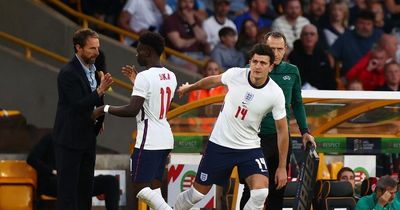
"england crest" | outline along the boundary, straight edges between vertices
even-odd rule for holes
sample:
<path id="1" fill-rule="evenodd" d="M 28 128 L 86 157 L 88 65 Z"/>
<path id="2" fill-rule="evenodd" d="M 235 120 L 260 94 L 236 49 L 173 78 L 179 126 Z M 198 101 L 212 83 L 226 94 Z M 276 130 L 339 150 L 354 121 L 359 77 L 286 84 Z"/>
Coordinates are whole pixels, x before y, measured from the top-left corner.
<path id="1" fill-rule="evenodd" d="M 208 176 L 208 174 L 201 172 L 200 176 L 200 180 L 204 182 L 205 181 L 207 180 Z"/>
<path id="2" fill-rule="evenodd" d="M 248 104 L 253 100 L 254 96 L 254 94 L 250 92 L 246 92 L 246 93 L 242 102 L 242 104 Z"/>

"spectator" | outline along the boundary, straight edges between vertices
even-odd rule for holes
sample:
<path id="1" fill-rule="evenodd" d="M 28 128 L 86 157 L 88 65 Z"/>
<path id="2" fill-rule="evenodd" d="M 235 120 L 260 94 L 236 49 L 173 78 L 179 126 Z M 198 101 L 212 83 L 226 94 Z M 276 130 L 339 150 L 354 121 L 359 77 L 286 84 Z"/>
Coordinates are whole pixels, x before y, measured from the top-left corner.
<path id="1" fill-rule="evenodd" d="M 213 88 L 209 89 L 205 89 L 197 90 L 191 92 L 190 91 L 188 103 L 192 102 L 197 101 L 201 99 L 213 96 L 224 94 L 227 92 L 225 86 L 220 86 Z M 210 59 L 206 62 L 206 63 L 205 67 L 203 71 L 203 76 L 206 77 L 214 75 L 218 75 L 222 73 L 222 72 L 218 64 L 214 60 Z"/>
<path id="2" fill-rule="evenodd" d="M 293 45 L 294 41 L 300 38 L 300 34 L 303 27 L 304 26 L 310 23 L 309 20 L 302 16 L 301 15 L 302 11 L 301 6 L 301 2 L 298 0 L 288 0 L 285 4 L 284 10 L 284 14 L 280 16 L 273 22 L 272 26 L 272 30 L 274 31 L 278 31 L 284 34 L 287 40 L 288 49 L 290 52 L 293 48 Z"/>
<path id="3" fill-rule="evenodd" d="M 364 56 L 350 69 L 346 75 L 346 80 L 351 81 L 356 79 L 361 82 L 364 90 L 374 90 L 384 84 L 384 66 L 388 58 L 386 51 L 378 47 L 376 47 Z"/>
<path id="4" fill-rule="evenodd" d="M 379 40 L 378 45 L 380 47 L 385 50 L 387 54 L 389 57 L 389 61 L 386 62 L 392 61 L 395 61 L 397 60 L 396 56 L 398 49 L 398 41 L 396 37 L 396 36 L 389 34 L 383 34 Z"/>
<path id="5" fill-rule="evenodd" d="M 393 61 L 391 61 L 384 66 L 384 70 L 385 84 L 377 89 L 377 90 L 382 91 L 400 91 L 400 68 L 399 64 Z"/>
<path id="6" fill-rule="evenodd" d="M 199 17 L 194 9 L 194 0 L 178 0 L 178 10 L 166 19 L 164 23 L 164 31 L 166 35 L 167 39 L 167 46 L 184 53 L 189 56 L 195 59 L 200 60 L 204 60 L 204 55 L 210 53 L 210 47 L 207 41 L 207 37 L 206 33 L 201 26 L 201 18 Z M 189 69 L 189 70 L 197 72 L 197 66 L 193 64 L 183 60 L 175 56 L 170 56 L 170 61 L 177 64 L 182 65 Z"/>
<path id="7" fill-rule="evenodd" d="M 112 25 L 117 25 L 117 23 L 118 17 L 126 1 L 122 0 L 99 0 L 95 1 L 91 0 L 80 0 L 82 8 L 83 13 L 87 14 L 96 18 L 99 20 Z M 118 34 L 115 33 L 103 28 L 103 27 L 96 25 L 92 24 L 89 26 L 94 28 L 93 29 L 101 33 L 114 38 L 119 39 Z"/>
<path id="8" fill-rule="evenodd" d="M 362 83 L 359 80 L 355 79 L 356 80 L 348 81 L 346 89 L 348 90 L 357 91 L 362 91 L 363 89 Z"/>
<path id="9" fill-rule="evenodd" d="M 400 2 L 397 0 L 384 0 L 384 1 L 386 8 L 390 15 L 390 19 L 393 26 L 396 26 L 396 30 L 398 34 L 400 23 Z"/>
<path id="10" fill-rule="evenodd" d="M 166 2 L 166 0 L 153 0 L 154 2 L 155 7 L 159 10 L 162 15 L 163 20 L 164 19 L 173 12 L 173 10 Z"/>
<path id="11" fill-rule="evenodd" d="M 336 90 L 336 85 L 334 71 L 331 67 L 329 61 L 327 54 L 323 50 L 318 44 L 318 34 L 317 29 L 313 24 L 309 24 L 304 26 L 301 32 L 300 39 L 295 42 L 293 51 L 290 54 L 288 58 L 291 64 L 296 65 L 298 68 L 300 73 L 302 84 L 302 89 L 311 89 L 332 90 Z"/>
<path id="12" fill-rule="evenodd" d="M 202 23 L 208 16 L 208 15 L 206 11 L 206 6 L 204 0 L 193 0 L 193 8 L 195 12 L 197 17 L 199 18 L 200 23 Z M 155 0 L 161 2 L 166 2 L 167 4 L 174 12 L 178 10 L 179 6 L 176 6 L 179 4 L 179 0 Z"/>
<path id="13" fill-rule="evenodd" d="M 337 174 L 337 180 L 340 181 L 348 181 L 352 184 L 353 190 L 355 187 L 355 174 L 354 172 L 351 168 L 347 167 L 342 167 Z"/>
<path id="14" fill-rule="evenodd" d="M 214 12 L 215 14 L 204 21 L 202 26 L 207 35 L 207 41 L 210 45 L 211 51 L 220 41 L 218 33 L 221 28 L 226 27 L 230 27 L 234 29 L 236 32 L 236 28 L 235 24 L 231 20 L 227 18 L 227 15 L 229 11 L 230 4 L 229 0 L 213 0 L 214 4 Z"/>
<path id="15" fill-rule="evenodd" d="M 372 48 L 373 44 L 377 42 L 382 35 L 382 31 L 378 29 L 374 29 L 373 23 L 374 19 L 374 14 L 367 10 L 359 12 L 355 24 L 355 29 L 350 31 L 346 32 L 336 40 L 329 50 L 336 61 L 341 61 L 343 66 L 340 73 L 341 77 L 344 77 L 353 65 L 359 60 Z"/>
<path id="16" fill-rule="evenodd" d="M 311 0 L 309 5 L 309 9 L 308 14 L 304 16 L 310 21 L 310 23 L 316 26 L 318 31 L 318 44 L 323 50 L 327 49 L 325 38 L 324 33 L 323 35 L 323 30 L 328 21 L 328 18 L 326 14 L 326 0 Z"/>
<path id="17" fill-rule="evenodd" d="M 165 8 L 165 10 L 161 12 L 156 6 L 154 0 L 148 0 L 144 1 L 138 0 L 128 0 L 125 5 L 121 14 L 118 22 L 120 27 L 126 30 L 134 33 L 139 34 L 145 31 L 158 31 L 163 21 L 163 14 L 172 12 L 169 8 Z M 127 45 L 131 45 L 137 43 L 128 37 L 126 37 L 125 42 Z"/>
<path id="18" fill-rule="evenodd" d="M 328 23 L 323 30 L 326 43 L 327 47 L 331 47 L 338 37 L 345 33 L 348 29 L 348 22 L 349 12 L 347 4 L 347 2 L 343 0 L 337 0 L 331 2 L 329 8 L 329 21 Z"/>
<path id="19" fill-rule="evenodd" d="M 319 26 L 323 26 L 324 24 L 325 13 L 326 9 L 326 0 L 310 0 L 308 14 L 304 16 L 314 25 L 318 28 Z"/>
<path id="20" fill-rule="evenodd" d="M 379 0 L 369 0 L 367 6 L 368 4 L 368 9 L 373 12 L 375 16 L 374 25 L 375 27 L 380 29 L 386 33 L 391 33 L 393 26 L 392 26 L 390 21 L 387 21 L 384 7 L 383 2 L 382 2 Z"/>
<path id="21" fill-rule="evenodd" d="M 247 0 L 230 0 L 230 10 L 228 16 L 229 18 L 233 20 L 233 19 L 247 11 L 249 9 L 247 4 Z"/>
<path id="22" fill-rule="evenodd" d="M 37 195 L 46 195 L 48 196 L 57 197 L 57 172 L 55 164 L 54 148 L 52 136 L 51 134 L 46 134 L 40 141 L 32 150 L 29 154 L 27 158 L 27 163 L 33 167 L 37 171 L 38 182 Z M 107 175 L 99 175 L 94 177 L 93 192 L 93 196 L 104 194 L 105 198 L 106 210 L 118 210 L 119 194 L 119 186 L 118 181 L 115 176 Z"/>
<path id="23" fill-rule="evenodd" d="M 246 12 L 237 17 L 234 21 L 235 25 L 236 23 L 237 31 L 240 33 L 242 29 L 241 27 L 244 21 L 248 19 L 252 19 L 253 21 L 257 23 L 258 30 L 259 29 L 266 28 L 270 28 L 272 23 L 272 20 L 268 18 L 263 16 L 267 13 L 268 9 L 268 0 L 247 0 L 249 9 L 250 10 Z"/>
<path id="24" fill-rule="evenodd" d="M 211 53 L 211 58 L 213 58 L 221 67 L 223 71 L 233 67 L 243 66 L 245 65 L 245 61 L 243 53 L 235 49 L 236 41 L 236 32 L 233 28 L 227 27 L 223 27 L 219 32 L 220 43 L 218 43 Z"/>
<path id="25" fill-rule="evenodd" d="M 236 44 L 236 49 L 240 51 L 245 55 L 245 59 L 246 61 L 250 59 L 248 54 L 252 47 L 258 42 L 257 38 L 259 34 L 257 26 L 255 22 L 251 19 L 248 19 L 244 21 L 242 25 L 242 29 L 238 37 L 238 40 Z"/>
<path id="26" fill-rule="evenodd" d="M 376 187 L 375 192 L 370 195 L 365 196 L 360 199 L 357 203 L 355 209 L 356 210 L 367 210 L 400 209 L 400 203 L 396 202 L 392 202 L 394 201 L 397 189 L 397 183 L 394 179 L 387 175 L 382 177 L 378 180 Z"/>
<path id="27" fill-rule="evenodd" d="M 358 16 L 360 12 L 368 9 L 367 5 L 367 1 L 365 0 L 354 0 L 354 4 L 355 3 L 350 9 L 349 26 L 353 26 L 355 23 Z"/>

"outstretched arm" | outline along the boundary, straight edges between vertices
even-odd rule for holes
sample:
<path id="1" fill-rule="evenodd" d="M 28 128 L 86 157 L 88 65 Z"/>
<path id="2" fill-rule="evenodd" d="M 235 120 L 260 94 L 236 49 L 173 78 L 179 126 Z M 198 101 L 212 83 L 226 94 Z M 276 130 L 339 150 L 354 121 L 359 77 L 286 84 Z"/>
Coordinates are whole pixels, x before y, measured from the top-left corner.
<path id="1" fill-rule="evenodd" d="M 129 104 L 128 105 L 118 106 L 111 106 L 107 105 L 99 107 L 93 112 L 93 118 L 95 118 L 95 119 L 100 116 L 107 112 L 113 115 L 121 117 L 135 117 L 139 112 L 143 106 L 144 100 L 146 100 L 142 97 L 138 96 L 132 96 Z M 106 106 L 109 106 L 105 109 L 105 108 Z"/>
<path id="2" fill-rule="evenodd" d="M 222 81 L 221 80 L 222 74 L 218 75 L 217 75 L 206 77 L 200 80 L 193 84 L 190 84 L 186 83 L 180 86 L 177 92 L 178 92 L 179 97 L 182 97 L 185 93 L 196 90 L 203 89 L 211 89 L 211 88 L 223 85 Z"/>
<path id="3" fill-rule="evenodd" d="M 283 118 L 279 120 L 275 120 L 275 123 L 277 131 L 277 136 L 279 155 L 279 164 L 275 174 L 275 183 L 277 183 L 277 189 L 279 189 L 286 185 L 287 181 L 287 170 L 286 172 L 287 159 L 289 143 L 289 139 L 288 128 L 286 117 Z"/>

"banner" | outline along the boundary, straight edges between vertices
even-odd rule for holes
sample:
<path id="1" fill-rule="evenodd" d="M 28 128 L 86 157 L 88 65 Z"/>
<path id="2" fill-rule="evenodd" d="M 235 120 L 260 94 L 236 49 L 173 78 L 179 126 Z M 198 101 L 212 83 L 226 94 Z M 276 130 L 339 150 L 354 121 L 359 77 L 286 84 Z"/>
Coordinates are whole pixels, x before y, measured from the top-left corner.
<path id="1" fill-rule="evenodd" d="M 355 182 L 358 183 L 362 182 L 365 178 L 374 177 L 376 176 L 376 156 L 374 155 L 345 155 L 344 158 L 344 166 L 346 167 L 350 167 L 355 173 Z"/>
<path id="2" fill-rule="evenodd" d="M 347 152 L 353 154 L 376 154 L 381 152 L 381 138 L 347 138 Z"/>

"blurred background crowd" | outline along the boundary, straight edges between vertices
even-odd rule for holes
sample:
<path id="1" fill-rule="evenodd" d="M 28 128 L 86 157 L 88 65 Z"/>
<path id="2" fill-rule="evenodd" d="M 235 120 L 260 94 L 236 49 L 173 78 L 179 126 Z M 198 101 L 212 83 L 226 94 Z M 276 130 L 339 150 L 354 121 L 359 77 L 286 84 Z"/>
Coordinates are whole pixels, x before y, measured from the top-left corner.
<path id="1" fill-rule="evenodd" d="M 82 12 L 129 31 L 139 34 L 145 31 L 158 31 L 167 39 L 167 46 L 185 54 L 197 60 L 203 61 L 210 58 L 217 63 L 222 72 L 231 67 L 242 66 L 246 65 L 248 58 L 247 53 L 251 46 L 260 41 L 265 33 L 271 31 L 279 31 L 285 34 L 288 42 L 288 46 L 285 59 L 298 67 L 301 75 L 303 89 L 333 90 L 338 89 L 363 90 L 386 90 L 395 91 L 399 90 L 400 76 L 398 40 L 400 36 L 400 0 L 394 0 L 224 0 L 101 0 L 95 1 L 81 0 L 79 5 Z M 166 59 L 175 64 L 183 66 L 189 71 L 197 72 L 204 75 L 206 70 L 200 69 L 195 65 L 175 56 L 170 56 Z M 138 43 L 126 37 L 125 44 L 134 46 Z M 63 0 L 72 7 L 76 7 L 77 1 Z M 104 31 L 106 35 L 117 38 L 114 34 Z M 101 33 L 102 28 L 94 28 Z"/>

